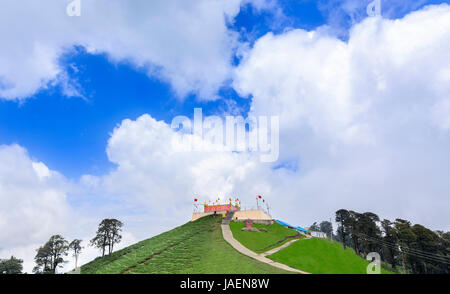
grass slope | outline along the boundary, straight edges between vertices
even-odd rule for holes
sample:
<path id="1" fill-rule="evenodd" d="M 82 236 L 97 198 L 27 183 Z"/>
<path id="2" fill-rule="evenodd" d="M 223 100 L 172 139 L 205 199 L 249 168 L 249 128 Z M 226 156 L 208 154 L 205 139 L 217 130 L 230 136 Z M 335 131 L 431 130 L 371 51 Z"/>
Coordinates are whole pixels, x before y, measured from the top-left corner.
<path id="1" fill-rule="evenodd" d="M 113 253 L 102 261 L 101 257 L 81 267 L 81 273 L 102 274 L 137 273 L 176 274 L 182 273 L 191 274 L 275 274 L 287 272 L 257 261 L 241 254 L 234 249 L 223 239 L 220 226 L 221 218 L 212 216 L 202 218 L 194 222 L 190 222 L 184 225 L 149 239 L 140 242 Z"/>
<path id="2" fill-rule="evenodd" d="M 357 255 L 351 247 L 344 250 L 342 244 L 335 242 L 332 243 L 326 239 L 313 238 L 298 241 L 283 249 L 267 257 L 273 260 L 307 272 L 318 274 L 366 274 L 366 270 L 368 262 Z M 390 273 L 381 268 L 381 273 Z"/>
<path id="3" fill-rule="evenodd" d="M 283 226 L 276 222 L 272 225 L 266 225 L 254 224 L 253 226 L 257 228 L 263 228 L 267 230 L 267 232 L 254 232 L 240 231 L 246 225 L 242 222 L 230 222 L 230 228 L 233 234 L 233 237 L 246 247 L 251 250 L 257 253 L 262 253 L 279 246 L 292 239 L 288 239 L 283 242 L 276 244 L 278 242 L 285 239 L 285 237 L 294 236 L 298 234 L 295 230 L 289 229 Z"/>

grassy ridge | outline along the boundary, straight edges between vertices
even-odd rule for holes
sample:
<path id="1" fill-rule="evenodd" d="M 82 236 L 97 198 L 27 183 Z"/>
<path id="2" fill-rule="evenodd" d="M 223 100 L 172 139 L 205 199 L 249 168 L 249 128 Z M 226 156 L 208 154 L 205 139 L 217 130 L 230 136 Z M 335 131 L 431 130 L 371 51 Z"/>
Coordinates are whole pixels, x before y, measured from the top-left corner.
<path id="1" fill-rule="evenodd" d="M 240 231 L 246 225 L 242 222 L 230 222 L 230 228 L 233 234 L 233 237 L 246 247 L 251 250 L 257 253 L 262 253 L 279 246 L 292 239 L 284 240 L 286 241 L 276 244 L 276 243 L 284 239 L 289 236 L 294 236 L 298 234 L 295 230 L 287 228 L 283 226 L 276 222 L 272 225 L 268 225 L 254 224 L 253 226 L 257 228 L 263 228 L 267 230 L 267 232 L 254 232 Z M 277 245 L 271 246 L 273 244 Z"/>
<path id="2" fill-rule="evenodd" d="M 191 235 L 207 228 L 206 222 L 191 222 L 149 239 L 142 241 L 113 253 L 109 256 L 105 256 L 103 261 L 100 256 L 93 261 L 81 267 L 81 273 L 119 273 L 136 264 L 136 261 L 143 260 L 148 257 L 163 250 L 168 247 L 178 243 Z"/>
<path id="3" fill-rule="evenodd" d="M 333 244 L 327 239 L 312 238 L 295 242 L 289 246 L 267 257 L 273 260 L 307 272 L 318 274 L 366 274 L 366 268 L 369 263 L 365 260 L 357 255 L 351 247 L 344 250 L 342 244 L 333 241 Z M 381 273 L 390 273 L 381 268 Z"/>
<path id="4" fill-rule="evenodd" d="M 103 261 L 99 258 L 81 267 L 81 273 L 154 273 L 163 274 L 167 273 L 174 274 L 180 273 L 193 274 L 230 274 L 234 273 L 249 274 L 270 274 L 287 272 L 259 262 L 241 254 L 235 250 L 223 239 L 220 226 L 221 218 L 212 216 L 199 219 L 152 238 L 143 241 L 118 251 L 114 253 Z"/>

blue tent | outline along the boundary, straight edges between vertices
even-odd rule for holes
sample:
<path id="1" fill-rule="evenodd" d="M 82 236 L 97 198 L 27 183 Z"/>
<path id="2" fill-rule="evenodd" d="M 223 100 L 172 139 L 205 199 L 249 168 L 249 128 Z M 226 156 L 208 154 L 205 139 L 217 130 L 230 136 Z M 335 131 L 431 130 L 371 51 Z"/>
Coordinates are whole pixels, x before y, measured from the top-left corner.
<path id="1" fill-rule="evenodd" d="M 307 232 L 307 230 L 299 226 L 295 228 L 298 229 L 296 230 Z"/>

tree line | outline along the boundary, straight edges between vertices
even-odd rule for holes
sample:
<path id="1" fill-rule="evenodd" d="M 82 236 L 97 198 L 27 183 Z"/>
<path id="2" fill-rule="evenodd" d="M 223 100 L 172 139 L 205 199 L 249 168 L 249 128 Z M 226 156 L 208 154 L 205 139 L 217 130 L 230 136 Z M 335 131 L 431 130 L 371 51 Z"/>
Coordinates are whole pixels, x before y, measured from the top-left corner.
<path id="1" fill-rule="evenodd" d="M 412 225 L 409 221 L 396 218 L 394 222 L 387 219 L 380 220 L 379 216 L 371 212 L 359 213 L 351 210 L 339 209 L 335 215 L 335 220 L 338 225 L 336 232 L 335 239 L 342 243 L 345 248 L 349 247 L 353 248 L 356 253 L 364 257 L 371 252 L 375 252 L 379 253 L 384 265 L 390 265 L 388 269 L 396 272 L 418 274 L 450 274 L 450 232 L 437 231 L 433 231 L 419 224 Z"/>
<path id="2" fill-rule="evenodd" d="M 75 268 L 78 268 L 78 258 L 82 251 L 83 247 L 81 246 L 82 240 L 76 239 L 69 243 L 62 235 L 54 235 L 43 245 L 38 248 L 34 259 L 36 265 L 33 269 L 33 273 L 38 274 L 55 274 L 58 268 L 60 268 L 67 262 L 66 258 L 70 251 L 75 259 Z M 120 243 L 122 238 L 121 234 L 123 223 L 116 219 L 103 219 L 99 225 L 95 237 L 91 239 L 89 245 L 101 250 L 103 260 L 106 254 L 110 255 L 113 251 L 116 244 Z M 9 259 L 0 260 L 0 274 L 21 274 L 23 270 L 23 260 L 17 258 L 13 256 Z"/>

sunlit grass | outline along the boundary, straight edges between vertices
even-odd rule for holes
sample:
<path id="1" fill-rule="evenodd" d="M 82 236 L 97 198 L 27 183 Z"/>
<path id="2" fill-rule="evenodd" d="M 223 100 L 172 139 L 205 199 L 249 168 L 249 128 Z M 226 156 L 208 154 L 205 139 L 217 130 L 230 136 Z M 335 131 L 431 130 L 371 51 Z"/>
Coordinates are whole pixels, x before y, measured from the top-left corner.
<path id="1" fill-rule="evenodd" d="M 273 260 L 307 272 L 318 274 L 367 274 L 366 270 L 368 262 L 356 254 L 352 248 L 344 249 L 341 243 L 336 242 L 332 242 L 328 239 L 313 238 L 298 241 L 283 249 L 267 257 Z M 381 268 L 381 273 L 390 273 Z"/>
<path id="2" fill-rule="evenodd" d="M 268 225 L 254 224 L 253 226 L 257 228 L 263 228 L 267 230 L 267 232 L 250 232 L 240 230 L 246 225 L 242 222 L 230 222 L 230 228 L 233 234 L 233 237 L 237 240 L 242 244 L 251 250 L 257 253 L 261 253 L 280 246 L 286 242 L 287 242 L 293 239 L 284 239 L 288 236 L 294 236 L 298 234 L 297 231 L 285 227 L 276 222 L 272 225 Z M 282 240 L 285 241 L 277 244 L 276 243 Z M 277 245 L 271 246 L 273 244 Z"/>

